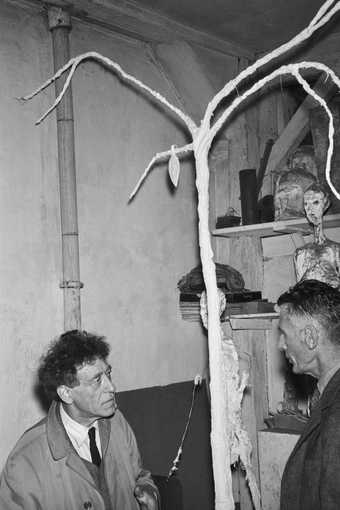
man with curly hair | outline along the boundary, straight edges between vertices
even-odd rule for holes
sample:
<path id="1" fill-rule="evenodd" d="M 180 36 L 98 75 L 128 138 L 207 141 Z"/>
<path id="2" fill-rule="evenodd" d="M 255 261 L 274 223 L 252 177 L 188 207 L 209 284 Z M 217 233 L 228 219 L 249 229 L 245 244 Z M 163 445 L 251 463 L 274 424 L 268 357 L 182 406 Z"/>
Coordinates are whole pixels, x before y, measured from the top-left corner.
<path id="1" fill-rule="evenodd" d="M 310 418 L 289 458 L 284 471 L 281 484 L 281 510 L 338 510 L 340 506 L 340 291 L 322 281 L 306 279 L 300 282 L 279 297 L 278 304 L 280 309 L 279 332 L 279 348 L 283 350 L 295 374 L 308 374 L 317 379 L 317 387 L 320 397 L 311 412 Z"/>
<path id="2" fill-rule="evenodd" d="M 149 472 L 142 469 L 140 456 L 134 433 L 117 407 L 115 396 L 116 388 L 111 379 L 111 366 L 107 363 L 110 347 L 103 337 L 82 331 L 74 330 L 62 334 L 51 346 L 42 360 L 38 373 L 40 383 L 46 394 L 52 400 L 47 417 L 25 432 L 10 454 L 0 479 L 0 510 L 78 510 L 82 509 L 109 510 L 157 510 L 159 494 Z"/>

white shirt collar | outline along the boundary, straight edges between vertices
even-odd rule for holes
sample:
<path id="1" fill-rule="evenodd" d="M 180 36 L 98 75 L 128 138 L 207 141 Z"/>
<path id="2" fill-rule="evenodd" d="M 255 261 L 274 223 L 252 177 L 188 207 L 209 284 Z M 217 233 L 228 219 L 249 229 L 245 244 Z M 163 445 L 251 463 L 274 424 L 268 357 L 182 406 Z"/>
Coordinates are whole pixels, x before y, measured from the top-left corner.
<path id="1" fill-rule="evenodd" d="M 60 413 L 61 419 L 66 431 L 70 438 L 70 439 L 74 441 L 79 448 L 86 442 L 88 441 L 88 431 L 90 427 L 95 427 L 98 433 L 98 422 L 96 421 L 89 427 L 83 425 L 71 418 L 68 413 L 64 409 L 63 404 L 60 404 Z"/>

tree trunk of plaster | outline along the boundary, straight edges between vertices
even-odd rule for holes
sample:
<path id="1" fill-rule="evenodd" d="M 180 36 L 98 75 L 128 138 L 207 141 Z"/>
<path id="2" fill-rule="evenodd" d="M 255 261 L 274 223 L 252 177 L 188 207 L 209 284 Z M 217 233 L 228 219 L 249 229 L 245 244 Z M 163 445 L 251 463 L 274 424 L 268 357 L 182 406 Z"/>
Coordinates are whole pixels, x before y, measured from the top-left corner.
<path id="1" fill-rule="evenodd" d="M 211 245 L 209 225 L 209 186 L 208 147 L 197 147 L 195 151 L 196 167 L 196 184 L 198 192 L 199 241 L 203 275 L 207 293 L 208 317 L 209 368 L 210 372 L 211 414 L 211 439 L 212 457 L 215 491 L 215 510 L 234 510 L 230 464 L 230 451 L 228 423 L 226 378 L 223 363 L 222 343 L 219 312 L 219 303 L 215 267 L 213 260 L 213 253 Z"/>
<path id="2" fill-rule="evenodd" d="M 75 329 L 80 329 L 81 325 L 80 292 L 81 285 L 80 280 L 78 231 L 77 201 L 74 136 L 73 103 L 71 85 L 64 94 L 64 99 L 57 107 L 57 133 L 60 200 L 62 247 L 62 257 L 63 279 L 62 283 L 64 304 L 64 330 Z M 55 71 L 64 65 L 70 58 L 69 41 L 69 32 L 71 28 L 71 20 L 68 13 L 59 8 L 51 7 L 48 12 L 49 18 L 49 26 L 52 35 L 54 66 Z M 60 93 L 65 80 L 61 78 L 55 82 L 56 96 Z"/>

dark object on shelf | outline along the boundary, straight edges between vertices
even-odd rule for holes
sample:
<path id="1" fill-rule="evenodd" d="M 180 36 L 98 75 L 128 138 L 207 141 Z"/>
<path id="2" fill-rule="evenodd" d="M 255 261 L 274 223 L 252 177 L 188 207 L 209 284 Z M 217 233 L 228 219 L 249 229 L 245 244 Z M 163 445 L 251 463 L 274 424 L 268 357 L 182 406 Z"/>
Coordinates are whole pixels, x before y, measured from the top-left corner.
<path id="1" fill-rule="evenodd" d="M 259 221 L 260 223 L 273 222 L 275 218 L 274 202 L 274 198 L 273 195 L 266 195 L 259 200 L 258 205 L 258 209 Z"/>
<path id="2" fill-rule="evenodd" d="M 257 196 L 258 196 L 261 190 L 265 173 L 270 154 L 274 143 L 274 140 L 270 138 L 270 139 L 267 140 L 262 158 L 261 158 L 258 172 L 257 177 Z"/>
<path id="3" fill-rule="evenodd" d="M 271 313 L 275 312 L 275 304 L 267 301 L 268 300 L 255 300 L 257 301 L 239 302 L 227 303 L 226 308 L 224 312 L 223 317 L 228 317 L 232 315 L 243 315 L 252 314 Z"/>
<path id="4" fill-rule="evenodd" d="M 241 217 L 233 215 L 227 214 L 225 215 L 217 218 L 216 224 L 216 228 L 226 228 L 240 225 L 241 219 Z"/>
<path id="5" fill-rule="evenodd" d="M 199 302 L 200 300 L 201 293 L 189 292 L 183 292 L 185 293 L 180 293 L 180 302 L 184 302 L 188 303 L 195 302 Z"/>
<path id="6" fill-rule="evenodd" d="M 253 291 L 246 289 L 242 291 L 230 291 L 224 292 L 227 304 L 227 310 L 222 314 L 221 321 L 227 320 L 230 315 L 272 312 L 274 309 L 274 305 L 266 300 L 262 300 L 262 293 L 259 291 Z M 197 322 L 201 322 L 200 311 L 200 301 L 201 293 L 197 292 L 186 292 L 184 293 L 180 293 L 179 306 L 182 318 L 187 321 Z"/>
<path id="7" fill-rule="evenodd" d="M 257 178 L 255 169 L 245 169 L 240 171 L 239 172 L 240 190 L 241 208 L 242 224 L 245 225 L 254 224 L 258 222 L 257 199 Z"/>
<path id="8" fill-rule="evenodd" d="M 179 479 L 175 475 L 168 480 L 166 476 L 158 475 L 153 474 L 152 477 L 158 489 L 160 494 L 161 504 L 161 510 L 183 510 L 183 491 L 181 483 Z"/>
<path id="9" fill-rule="evenodd" d="M 231 303 L 238 302 L 236 303 L 258 300 L 262 300 L 262 295 L 261 291 L 255 291 L 244 289 L 240 291 L 227 291 L 224 293 L 226 298 L 226 303 Z M 197 292 L 180 292 L 180 302 L 199 302 L 201 294 Z"/>
<path id="10" fill-rule="evenodd" d="M 235 291 L 231 292 L 225 292 L 226 302 L 228 303 L 241 302 L 245 302 L 257 300 L 262 300 L 262 292 L 253 290 L 243 289 L 243 290 L 239 292 Z"/>
<path id="11" fill-rule="evenodd" d="M 268 428 L 272 430 L 280 431 L 293 431 L 301 433 L 305 427 L 307 422 L 308 422 L 308 418 L 300 413 L 280 414 L 281 413 L 270 416 L 264 420 Z"/>
<path id="12" fill-rule="evenodd" d="M 224 264 L 216 263 L 216 273 L 217 285 L 221 290 L 226 291 L 240 290 L 244 289 L 244 280 L 240 272 L 228 265 Z M 178 288 L 182 293 L 201 292 L 205 290 L 205 286 L 202 271 L 202 266 L 198 265 L 187 274 L 182 277 L 177 284 Z"/>

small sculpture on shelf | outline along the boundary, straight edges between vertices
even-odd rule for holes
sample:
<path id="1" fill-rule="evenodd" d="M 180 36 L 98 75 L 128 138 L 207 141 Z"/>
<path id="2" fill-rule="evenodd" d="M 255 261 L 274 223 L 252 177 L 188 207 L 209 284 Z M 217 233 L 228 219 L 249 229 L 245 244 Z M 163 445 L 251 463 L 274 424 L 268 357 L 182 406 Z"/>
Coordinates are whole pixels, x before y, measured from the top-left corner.
<path id="1" fill-rule="evenodd" d="M 324 234 L 323 229 L 323 215 L 330 205 L 330 198 L 328 192 L 319 184 L 313 184 L 304 194 L 304 207 L 307 218 L 314 228 L 314 240 L 311 242 L 297 249 L 294 254 L 294 262 L 297 280 L 315 279 L 327 283 L 336 288 L 340 288 L 340 244 L 327 238 Z"/>
<path id="2" fill-rule="evenodd" d="M 304 193 L 311 185 L 317 181 L 316 177 L 317 173 L 313 150 L 308 146 L 301 146 L 292 156 L 288 166 L 288 170 L 281 173 L 276 181 L 274 201 L 275 213 L 275 221 L 303 217 L 304 215 L 304 205 L 303 201 Z"/>

